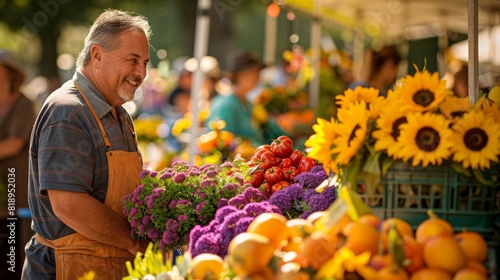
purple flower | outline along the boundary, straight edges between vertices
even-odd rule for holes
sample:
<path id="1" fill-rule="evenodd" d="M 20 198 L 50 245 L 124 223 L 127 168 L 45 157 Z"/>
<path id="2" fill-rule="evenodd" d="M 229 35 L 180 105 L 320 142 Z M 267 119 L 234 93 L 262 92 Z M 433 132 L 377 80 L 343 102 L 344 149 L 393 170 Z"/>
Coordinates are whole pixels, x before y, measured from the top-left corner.
<path id="1" fill-rule="evenodd" d="M 203 227 L 199 225 L 196 225 L 191 229 L 190 234 L 190 251 L 193 245 L 194 247 L 194 245 L 201 235 L 205 234 L 205 233 L 209 232 L 206 227 Z"/>
<path id="2" fill-rule="evenodd" d="M 201 166 L 200 169 L 201 170 L 204 172 L 208 172 L 206 171 L 213 170 L 218 171 L 218 167 L 216 165 L 212 164 L 205 164 Z"/>
<path id="3" fill-rule="evenodd" d="M 243 232 L 246 232 L 247 229 L 250 224 L 254 219 L 256 217 L 244 217 L 237 221 L 234 230 L 234 234 L 236 235 Z"/>
<path id="4" fill-rule="evenodd" d="M 225 198 L 220 198 L 217 203 L 217 208 L 221 208 L 228 205 L 228 200 Z"/>
<path id="5" fill-rule="evenodd" d="M 176 207 L 177 203 L 177 202 L 176 200 L 172 200 L 169 204 L 169 206 L 168 206 L 170 210 L 172 210 Z"/>
<path id="6" fill-rule="evenodd" d="M 228 201 L 228 205 L 233 206 L 239 209 L 243 207 L 248 202 L 243 196 L 239 195 L 232 198 Z"/>
<path id="7" fill-rule="evenodd" d="M 201 174 L 199 170 L 197 169 L 192 169 L 188 170 L 188 176 L 193 177 L 199 176 Z"/>
<path id="8" fill-rule="evenodd" d="M 206 172 L 206 176 L 210 178 L 213 178 L 217 176 L 218 175 L 218 171 L 214 170 L 210 170 Z"/>
<path id="9" fill-rule="evenodd" d="M 149 215 L 145 215 L 142 219 L 142 224 L 147 225 L 151 222 L 150 216 Z"/>
<path id="10" fill-rule="evenodd" d="M 247 214 L 250 217 L 255 217 L 261 214 L 266 212 L 266 210 L 263 203 L 261 202 L 253 202 L 245 205 L 243 209 Z"/>
<path id="11" fill-rule="evenodd" d="M 282 211 L 287 212 L 285 211 L 290 211 L 293 205 L 293 200 L 287 192 L 278 191 L 276 192 L 270 196 L 269 201 L 271 204 L 275 205 Z"/>
<path id="12" fill-rule="evenodd" d="M 188 163 L 185 161 L 179 160 L 172 162 L 172 168 L 183 168 L 188 167 Z"/>
<path id="13" fill-rule="evenodd" d="M 133 218 L 130 222 L 130 224 L 132 228 L 136 228 L 138 224 L 138 221 L 134 219 Z"/>
<path id="14" fill-rule="evenodd" d="M 191 206 L 192 204 L 191 202 L 185 199 L 180 199 L 182 200 L 178 200 L 176 206 L 182 205 L 186 205 Z"/>
<path id="15" fill-rule="evenodd" d="M 308 202 L 311 197 L 317 194 L 317 191 L 314 189 L 308 189 L 306 190 L 305 191 L 303 197 L 303 201 Z"/>
<path id="16" fill-rule="evenodd" d="M 143 224 L 139 224 L 138 227 L 139 234 L 142 236 L 145 234 L 145 225 Z"/>
<path id="17" fill-rule="evenodd" d="M 328 196 L 321 194 L 323 193 L 319 193 L 314 195 L 309 199 L 308 204 L 311 208 L 311 210 L 315 212 L 317 211 L 321 211 L 325 210 L 330 206 L 333 201 L 334 200 L 331 201 Z"/>
<path id="18" fill-rule="evenodd" d="M 244 179 L 243 176 L 239 175 L 237 175 L 234 177 L 237 182 L 241 185 L 245 184 L 244 183 Z"/>
<path id="19" fill-rule="evenodd" d="M 318 186 L 328 177 L 325 172 L 323 168 L 321 166 L 313 170 L 317 171 L 312 172 L 314 171 L 312 170 L 308 172 L 304 172 L 300 174 L 299 174 L 294 178 L 294 182 L 301 184 L 303 187 L 308 188 L 314 188 Z"/>
<path id="20" fill-rule="evenodd" d="M 213 186 L 217 185 L 216 184 L 216 182 L 210 179 L 207 179 L 203 180 L 200 184 L 200 188 L 207 188 Z"/>
<path id="21" fill-rule="evenodd" d="M 134 218 L 137 214 L 138 213 L 138 209 L 135 207 L 133 207 L 130 212 L 130 218 Z"/>
<path id="22" fill-rule="evenodd" d="M 233 164 L 231 162 L 227 161 L 226 161 L 220 165 L 220 168 L 224 168 L 227 169 L 225 168 L 229 169 L 233 167 Z"/>
<path id="23" fill-rule="evenodd" d="M 186 220 L 187 219 L 186 215 L 182 214 L 178 216 L 177 219 L 179 222 L 182 222 Z"/>
<path id="24" fill-rule="evenodd" d="M 168 232 L 169 230 L 173 232 L 176 232 L 179 226 L 180 225 L 178 221 L 173 219 L 169 219 L 166 224 L 166 227 L 165 227 Z"/>
<path id="25" fill-rule="evenodd" d="M 209 232 L 199 237 L 199 238 L 196 242 L 193 248 L 190 250 L 192 257 L 194 257 L 202 253 L 207 253 L 218 254 L 219 252 L 219 242 L 220 244 L 222 237 L 218 234 L 214 234 L 216 233 Z"/>
<path id="26" fill-rule="evenodd" d="M 208 225 L 208 226 L 204 227 L 208 230 L 207 231 L 213 232 L 217 231 L 217 229 L 221 222 L 223 222 L 223 219 L 220 223 L 219 220 L 215 219 L 211 221 Z"/>
<path id="27" fill-rule="evenodd" d="M 304 212 L 301 216 L 301 218 L 306 219 L 307 219 L 308 216 L 314 212 L 312 210 L 308 210 Z"/>
<path id="28" fill-rule="evenodd" d="M 172 178 L 173 174 L 172 172 L 168 171 L 164 173 L 159 177 L 160 180 L 164 180 L 170 178 Z"/>
<path id="29" fill-rule="evenodd" d="M 159 233 L 155 230 L 156 229 L 152 227 L 148 229 L 147 234 L 148 238 L 155 240 L 156 239 L 159 237 Z"/>
<path id="30" fill-rule="evenodd" d="M 172 232 L 168 230 L 167 230 L 163 233 L 161 243 L 162 243 L 166 245 L 170 245 L 174 242 L 175 238 L 176 235 Z"/>
<path id="31" fill-rule="evenodd" d="M 151 171 L 149 174 L 149 175 L 151 178 L 155 178 L 158 174 L 158 172 L 156 171 Z"/>
<path id="32" fill-rule="evenodd" d="M 234 228 L 239 219 L 240 219 L 247 216 L 247 214 L 246 212 L 242 210 L 238 210 L 238 211 L 228 214 L 224 219 L 222 224 L 221 225 L 223 229 L 223 230 L 227 230 L 227 228 Z"/>
<path id="33" fill-rule="evenodd" d="M 186 178 L 186 173 L 184 172 L 181 172 L 177 173 L 174 177 L 174 179 L 173 179 L 175 183 L 179 184 L 184 182 Z"/>
<path id="34" fill-rule="evenodd" d="M 223 219 L 229 214 L 238 211 L 238 210 L 236 207 L 232 206 L 225 206 L 221 208 L 220 208 L 216 211 L 215 218 L 215 220 L 219 221 L 219 223 L 221 223 L 225 220 Z"/>
<path id="35" fill-rule="evenodd" d="M 146 176 L 150 174 L 150 171 L 146 170 L 142 170 L 139 175 L 140 180 L 141 179 L 144 179 Z"/>
<path id="36" fill-rule="evenodd" d="M 238 186 L 237 184 L 230 182 L 226 183 L 223 187 L 224 189 L 228 191 L 233 192 L 236 190 L 237 190 Z"/>

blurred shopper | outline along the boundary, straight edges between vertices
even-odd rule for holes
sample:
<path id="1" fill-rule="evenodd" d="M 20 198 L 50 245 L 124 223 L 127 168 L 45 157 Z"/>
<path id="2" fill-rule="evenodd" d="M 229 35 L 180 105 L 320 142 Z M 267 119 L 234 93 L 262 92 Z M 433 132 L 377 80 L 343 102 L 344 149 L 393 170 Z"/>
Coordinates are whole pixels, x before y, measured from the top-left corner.
<path id="1" fill-rule="evenodd" d="M 36 121 L 31 138 L 29 200 L 33 218 L 33 228 L 36 233 L 26 247 L 26 260 L 24 265 L 22 279 L 75 279 L 89 271 L 94 271 L 97 279 L 120 279 L 128 274 L 124 264 L 139 252 L 144 252 L 146 243 L 134 240 L 130 235 L 130 226 L 122 212 L 121 199 L 135 190 L 139 183 L 139 174 L 142 169 L 142 160 L 139 152 L 131 118 L 122 106 L 127 101 L 133 100 L 136 91 L 146 76 L 146 67 L 149 61 L 149 41 L 150 28 L 146 18 L 125 12 L 111 9 L 102 13 L 92 25 L 84 43 L 84 47 L 77 60 L 77 70 L 72 79 L 50 95 L 41 109 Z"/>
<path id="2" fill-rule="evenodd" d="M 16 236 L 16 244 L 9 243 L 6 237 L 10 236 L 7 218 L 14 215 L 8 213 L 8 197 L 12 199 L 14 205 L 16 209 L 28 208 L 28 174 L 29 152 L 29 141 L 32 128 L 35 121 L 35 114 L 34 103 L 23 94 L 19 89 L 25 80 L 26 75 L 23 69 L 18 63 L 13 53 L 7 50 L 0 50 L 0 181 L 0 218 L 1 222 L 0 235 L 0 247 L 2 252 L 9 252 L 12 245 L 18 250 L 23 248 L 25 244 L 18 244 L 20 241 L 19 236 Z M 16 268 L 16 273 L 3 269 L 0 273 L 0 279 L 19 279 L 19 268 Z M 5 253 L 0 258 L 4 267 L 8 261 Z M 15 195 L 15 199 L 7 194 L 7 191 Z M 15 252 L 17 256 L 21 256 L 21 252 Z"/>
<path id="3" fill-rule="evenodd" d="M 236 51 L 228 54 L 226 69 L 228 78 L 231 82 L 232 86 L 232 93 L 228 95 L 215 98 L 212 101 L 210 109 L 210 115 L 206 122 L 207 126 L 212 121 L 223 120 L 225 124 L 224 130 L 231 132 L 237 137 L 248 138 L 256 145 L 267 143 L 276 138 L 284 132 L 272 121 L 268 122 L 266 126 L 261 126 L 254 121 L 253 110 L 253 105 L 249 100 L 249 94 L 253 92 L 255 88 L 259 86 L 260 72 L 263 69 L 264 65 L 256 54 L 250 51 Z"/>
<path id="4" fill-rule="evenodd" d="M 356 81 L 349 86 L 349 88 L 354 89 L 358 86 L 367 87 L 373 87 L 379 89 L 381 96 L 386 96 L 388 91 L 395 83 L 397 76 L 400 62 L 402 58 L 395 46 L 392 45 L 383 47 L 380 51 L 369 51 L 367 57 L 370 63 L 369 70 L 368 81 Z"/>

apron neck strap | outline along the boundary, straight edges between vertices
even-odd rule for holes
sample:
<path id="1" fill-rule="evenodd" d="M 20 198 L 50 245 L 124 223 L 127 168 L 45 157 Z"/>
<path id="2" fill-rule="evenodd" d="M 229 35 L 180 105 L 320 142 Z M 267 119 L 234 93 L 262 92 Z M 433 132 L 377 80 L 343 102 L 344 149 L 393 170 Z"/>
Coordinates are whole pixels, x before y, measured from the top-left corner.
<path id="1" fill-rule="evenodd" d="M 106 147 L 106 150 L 111 150 L 111 145 L 100 120 L 93 107 L 88 100 L 86 96 L 79 86 L 75 80 L 74 83 L 74 84 L 77 89 L 82 96 L 84 100 L 88 106 L 92 113 L 94 118 L 96 121 L 103 137 L 104 142 Z"/>

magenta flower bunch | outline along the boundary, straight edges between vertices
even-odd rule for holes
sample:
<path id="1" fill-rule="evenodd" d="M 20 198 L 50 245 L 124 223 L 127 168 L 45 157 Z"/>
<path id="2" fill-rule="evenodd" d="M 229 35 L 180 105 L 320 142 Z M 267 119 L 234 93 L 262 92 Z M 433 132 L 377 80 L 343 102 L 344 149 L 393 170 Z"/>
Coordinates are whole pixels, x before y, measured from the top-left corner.
<path id="1" fill-rule="evenodd" d="M 193 257 L 203 253 L 210 253 L 218 255 L 223 258 L 226 256 L 229 244 L 234 237 L 240 233 L 245 232 L 252 221 L 259 215 L 263 213 L 270 213 L 272 212 L 282 214 L 278 207 L 269 203 L 268 201 L 262 201 L 258 202 L 250 202 L 241 207 L 229 205 L 223 207 L 217 210 L 215 217 L 208 225 L 204 226 L 197 225 L 191 230 L 190 237 L 189 251 Z M 254 190 L 259 191 L 250 187 L 249 190 Z"/>
<path id="2" fill-rule="evenodd" d="M 328 177 L 321 165 L 317 165 L 307 172 L 304 172 L 298 175 L 294 179 L 294 183 L 287 187 L 277 191 L 269 197 L 269 202 L 279 208 L 287 218 L 291 219 L 296 218 L 307 218 L 311 213 L 326 210 L 334 201 L 336 197 L 335 187 L 331 187 L 324 189 L 320 194 L 315 189 Z"/>
<path id="3" fill-rule="evenodd" d="M 185 245 L 189 244 L 189 234 L 192 228 L 198 225 L 206 225 L 214 219 L 217 209 L 226 205 L 231 199 L 245 192 L 244 177 L 239 168 L 242 162 L 226 162 L 220 165 L 207 164 L 200 167 L 181 161 L 176 161 L 169 167 L 159 172 L 144 170 L 140 173 L 141 184 L 133 192 L 122 199 L 123 214 L 129 221 L 131 228 L 131 236 L 138 240 L 151 240 L 158 243 L 163 252 L 168 252 Z"/>

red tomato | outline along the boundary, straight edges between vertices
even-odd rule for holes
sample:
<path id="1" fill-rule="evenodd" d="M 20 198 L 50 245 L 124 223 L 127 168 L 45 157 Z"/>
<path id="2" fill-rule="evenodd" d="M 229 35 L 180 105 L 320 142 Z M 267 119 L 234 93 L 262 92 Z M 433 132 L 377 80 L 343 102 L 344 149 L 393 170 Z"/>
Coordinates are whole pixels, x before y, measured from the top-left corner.
<path id="1" fill-rule="evenodd" d="M 275 157 L 275 162 L 274 166 L 280 166 L 282 160 L 283 159 L 279 157 Z"/>
<path id="2" fill-rule="evenodd" d="M 255 152 L 253 157 L 258 158 L 256 159 L 260 159 L 263 153 L 267 151 L 271 151 L 270 150 L 262 149 L 260 150 L 256 150 L 256 152 Z"/>
<path id="3" fill-rule="evenodd" d="M 267 150 L 271 151 L 271 145 L 267 144 L 268 145 L 262 145 L 256 148 L 255 153 L 256 153 L 260 150 Z"/>
<path id="4" fill-rule="evenodd" d="M 303 157 L 302 157 L 299 163 L 298 169 L 298 173 L 306 172 L 311 170 L 316 164 L 316 160 L 312 158 L 305 156 Z"/>
<path id="5" fill-rule="evenodd" d="M 289 182 L 283 181 L 279 181 L 278 183 L 274 184 L 273 185 L 271 191 L 271 193 L 273 193 L 284 188 L 288 187 L 290 185 Z"/>
<path id="6" fill-rule="evenodd" d="M 289 157 L 292 161 L 292 165 L 298 167 L 300 160 L 303 156 L 303 153 L 299 150 L 294 150 L 289 156 Z"/>
<path id="7" fill-rule="evenodd" d="M 288 181 L 289 182 L 293 182 L 294 179 L 297 174 L 298 176 L 298 172 L 297 169 L 293 166 L 292 166 L 288 168 L 283 168 L 282 171 L 284 180 Z"/>
<path id="8" fill-rule="evenodd" d="M 282 169 L 291 167 L 292 165 L 293 164 L 291 159 L 289 158 L 283 158 L 281 161 L 280 166 Z"/>
<path id="9" fill-rule="evenodd" d="M 264 177 L 267 182 L 271 184 L 277 183 L 283 179 L 283 174 L 281 168 L 277 167 L 278 166 L 274 166 L 269 169 L 265 171 Z"/>
<path id="10" fill-rule="evenodd" d="M 275 157 L 273 153 L 269 151 L 266 151 L 262 153 L 260 160 L 260 167 L 264 170 L 266 170 L 274 166 L 275 162 Z"/>
<path id="11" fill-rule="evenodd" d="M 279 139 L 274 140 L 271 145 L 271 149 L 275 156 L 283 158 L 288 157 L 293 150 L 293 143 L 291 139 L 286 136 L 281 136 L 277 138 Z"/>
<path id="12" fill-rule="evenodd" d="M 262 183 L 264 179 L 264 173 L 261 169 L 257 169 L 252 173 L 250 178 L 246 181 L 246 183 L 250 183 L 254 188 L 259 188 Z"/>
<path id="13" fill-rule="evenodd" d="M 265 182 L 264 184 L 266 191 L 266 193 L 267 197 L 271 196 L 272 192 L 272 186 L 274 185 L 267 183 L 269 182 Z"/>

